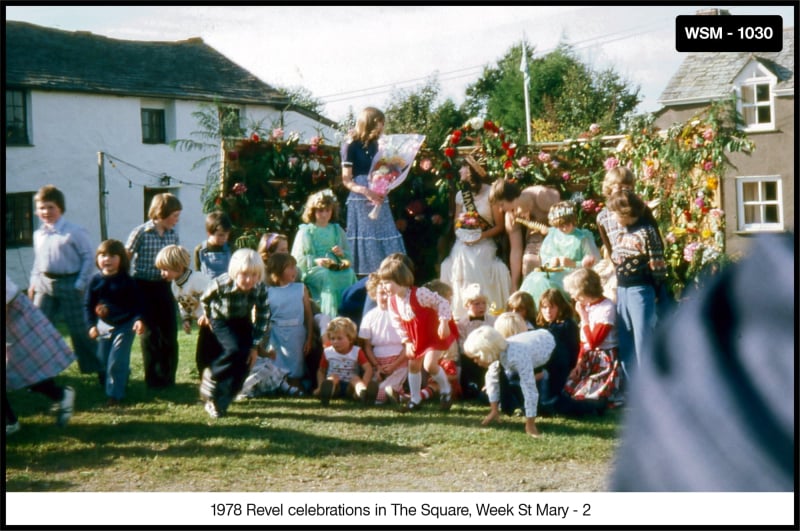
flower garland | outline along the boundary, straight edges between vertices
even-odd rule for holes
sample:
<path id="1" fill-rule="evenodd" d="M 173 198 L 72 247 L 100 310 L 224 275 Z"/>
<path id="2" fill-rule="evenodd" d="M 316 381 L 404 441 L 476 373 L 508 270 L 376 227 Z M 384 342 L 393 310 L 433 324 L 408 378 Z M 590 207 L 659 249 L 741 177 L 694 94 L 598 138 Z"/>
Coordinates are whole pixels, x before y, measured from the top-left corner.
<path id="1" fill-rule="evenodd" d="M 514 158 L 517 148 L 516 143 L 508 137 L 502 128 L 495 122 L 475 117 L 470 119 L 460 128 L 455 130 L 448 135 L 441 147 L 443 151 L 445 159 L 442 166 L 445 171 L 453 168 L 454 160 L 458 153 L 469 153 L 475 155 L 485 163 L 487 174 L 492 180 L 510 175 L 516 164 Z"/>

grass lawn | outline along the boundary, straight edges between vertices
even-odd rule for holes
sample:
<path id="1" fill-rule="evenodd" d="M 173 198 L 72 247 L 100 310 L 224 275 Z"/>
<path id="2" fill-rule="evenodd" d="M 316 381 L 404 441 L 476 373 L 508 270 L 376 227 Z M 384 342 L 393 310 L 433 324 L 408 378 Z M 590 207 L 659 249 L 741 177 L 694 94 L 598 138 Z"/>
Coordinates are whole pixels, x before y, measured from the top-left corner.
<path id="1" fill-rule="evenodd" d="M 57 428 L 46 397 L 22 390 L 8 394 L 23 428 L 5 441 L 7 491 L 108 491 L 232 492 L 295 491 L 565 491 L 584 492 L 604 490 L 623 413 L 616 409 L 602 416 L 573 419 L 558 417 L 537 419 L 542 436 L 535 440 L 525 434 L 523 417 L 503 417 L 503 422 L 486 429 L 479 424 L 489 407 L 476 402 L 456 402 L 449 413 L 440 412 L 437 404 L 426 405 L 421 412 L 403 415 L 388 407 L 365 407 L 335 399 L 327 409 L 313 398 L 259 398 L 232 404 L 225 418 L 210 420 L 199 401 L 194 356 L 196 333 L 180 335 L 180 361 L 176 387 L 152 392 L 145 387 L 138 338 L 133 345 L 131 378 L 125 407 L 109 408 L 95 375 L 81 375 L 75 363 L 56 380 L 77 390 L 76 413 L 66 428 Z"/>

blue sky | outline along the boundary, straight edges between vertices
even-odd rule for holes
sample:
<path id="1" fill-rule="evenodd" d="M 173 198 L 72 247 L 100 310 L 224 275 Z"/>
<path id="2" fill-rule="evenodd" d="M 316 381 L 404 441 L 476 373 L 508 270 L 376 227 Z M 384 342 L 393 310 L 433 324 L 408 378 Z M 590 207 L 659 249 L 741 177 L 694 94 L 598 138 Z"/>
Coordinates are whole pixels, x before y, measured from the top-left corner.
<path id="1" fill-rule="evenodd" d="M 415 90 L 434 74 L 438 76 L 442 96 L 461 104 L 466 86 L 478 79 L 484 66 L 494 64 L 512 46 L 526 38 L 540 56 L 552 50 L 562 40 L 572 44 L 582 60 L 596 69 L 612 67 L 634 86 L 640 86 L 643 99 L 639 111 L 655 111 L 659 106 L 656 101 L 684 55 L 675 51 L 675 17 L 713 6 L 729 10 L 733 15 L 772 14 L 783 15 L 785 27 L 793 27 L 796 5 L 770 6 L 760 5 L 716 6 L 694 5 L 556 6 L 172 6 L 5 6 L 6 18 L 67 30 L 83 30 L 114 38 L 170 41 L 202 36 L 205 42 L 271 85 L 282 87 L 303 86 L 326 104 L 325 114 L 336 121 L 344 117 L 351 106 L 356 112 L 368 104 L 384 108 L 393 90 Z"/>

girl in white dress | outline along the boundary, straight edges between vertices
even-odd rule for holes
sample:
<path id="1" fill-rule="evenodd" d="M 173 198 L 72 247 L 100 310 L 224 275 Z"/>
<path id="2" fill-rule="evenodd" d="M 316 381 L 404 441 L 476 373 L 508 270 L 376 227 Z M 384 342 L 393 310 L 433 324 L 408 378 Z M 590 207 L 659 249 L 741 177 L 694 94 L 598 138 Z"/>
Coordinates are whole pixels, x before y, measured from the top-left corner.
<path id="1" fill-rule="evenodd" d="M 497 246 L 494 238 L 504 233 L 503 212 L 496 206 L 489 205 L 490 186 L 481 182 L 487 173 L 471 156 L 466 156 L 461 159 L 459 172 L 462 188 L 456 195 L 456 240 L 449 255 L 441 265 L 440 279 L 452 287 L 453 293 L 452 307 L 454 319 L 458 320 L 466 315 L 464 295 L 466 288 L 471 284 L 479 284 L 485 292 L 489 308 L 503 309 L 510 292 L 511 277 L 508 268 L 504 262 L 497 257 Z"/>

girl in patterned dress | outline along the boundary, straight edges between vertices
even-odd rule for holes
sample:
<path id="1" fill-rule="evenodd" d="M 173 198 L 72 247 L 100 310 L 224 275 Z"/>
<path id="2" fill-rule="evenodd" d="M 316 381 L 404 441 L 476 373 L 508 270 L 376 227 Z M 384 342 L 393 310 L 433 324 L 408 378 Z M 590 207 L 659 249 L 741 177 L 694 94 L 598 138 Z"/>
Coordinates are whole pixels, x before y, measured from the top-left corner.
<path id="1" fill-rule="evenodd" d="M 549 331 L 541 329 L 525 332 L 506 338 L 494 328 L 487 325 L 474 330 L 467 338 L 464 344 L 465 355 L 471 357 L 478 364 L 487 368 L 486 389 L 492 410 L 482 421 L 483 426 L 500 419 L 499 405 L 500 393 L 499 384 L 501 371 L 511 369 L 520 374 L 520 383 L 524 400 L 525 418 L 525 432 L 532 437 L 539 437 L 539 432 L 535 422 L 538 404 L 538 392 L 533 371 L 547 362 L 555 346 L 555 340 Z"/>
<path id="2" fill-rule="evenodd" d="M 389 204 L 388 196 L 381 195 L 369 189 L 369 172 L 378 149 L 378 139 L 383 131 L 385 123 L 385 117 L 382 111 L 372 107 L 367 107 L 360 113 L 351 141 L 342 146 L 342 185 L 350 191 L 346 201 L 347 213 L 346 227 L 348 243 L 353 255 L 352 264 L 355 271 L 359 276 L 365 276 L 377 269 L 384 258 L 394 253 L 406 253 L 402 237 L 395 224 Z M 383 205 L 376 220 L 367 217 L 375 205 Z"/>
<path id="3" fill-rule="evenodd" d="M 452 403 L 451 386 L 445 373 L 439 366 L 439 359 L 458 338 L 458 331 L 452 316 L 450 304 L 445 298 L 425 287 L 414 287 L 414 275 L 402 261 L 388 259 L 383 261 L 377 273 L 381 286 L 391 295 L 389 305 L 392 315 L 393 324 L 398 332 L 404 345 L 409 369 L 408 380 L 411 399 L 405 406 L 404 411 L 411 411 L 419 409 L 422 399 L 420 394 L 422 379 L 421 371 L 423 367 L 439 386 L 440 394 L 440 403 L 443 410 L 448 410 Z"/>
<path id="4" fill-rule="evenodd" d="M 602 412 L 609 401 L 616 399 L 620 377 L 615 304 L 604 296 L 600 277 L 594 270 L 581 267 L 564 278 L 564 287 L 576 302 L 575 309 L 580 319 L 580 348 L 576 364 L 570 373 L 564 385 L 564 392 L 569 400 L 560 400 L 557 406 L 558 410 L 565 413 L 587 412 L 593 410 Z"/>
<path id="5" fill-rule="evenodd" d="M 335 221 L 338 216 L 338 204 L 332 192 L 327 190 L 311 195 L 307 201 L 302 218 L 305 223 L 299 226 L 292 248 L 291 255 L 296 259 L 301 278 L 308 288 L 312 299 L 319 304 L 321 312 L 332 318 L 336 317 L 344 290 L 356 282 L 356 277 L 351 266 L 352 258 L 344 230 Z"/>

